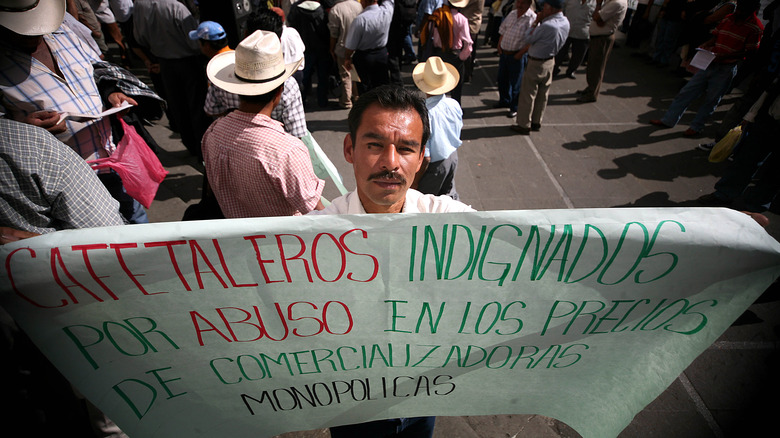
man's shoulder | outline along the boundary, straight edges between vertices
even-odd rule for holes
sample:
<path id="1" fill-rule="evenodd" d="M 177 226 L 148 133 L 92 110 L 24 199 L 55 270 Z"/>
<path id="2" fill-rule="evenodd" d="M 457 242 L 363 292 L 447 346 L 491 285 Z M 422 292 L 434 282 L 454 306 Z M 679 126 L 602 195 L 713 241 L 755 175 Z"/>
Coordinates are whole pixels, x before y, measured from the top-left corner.
<path id="1" fill-rule="evenodd" d="M 471 212 L 475 211 L 472 207 L 445 195 L 438 196 L 430 194 L 425 194 L 413 189 L 408 189 L 406 196 L 406 205 L 414 208 L 421 213 L 436 213 L 459 212 Z"/>

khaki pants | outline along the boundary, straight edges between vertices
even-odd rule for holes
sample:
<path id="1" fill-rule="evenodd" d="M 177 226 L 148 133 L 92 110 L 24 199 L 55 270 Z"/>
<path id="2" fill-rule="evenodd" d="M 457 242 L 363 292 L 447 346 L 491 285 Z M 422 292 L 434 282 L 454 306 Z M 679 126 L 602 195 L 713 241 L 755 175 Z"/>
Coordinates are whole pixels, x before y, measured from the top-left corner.
<path id="1" fill-rule="evenodd" d="M 614 33 L 608 36 L 591 36 L 588 48 L 588 61 L 587 65 L 586 78 L 588 86 L 583 94 L 584 97 L 591 97 L 597 100 L 605 70 L 607 61 L 615 40 Z"/>
<path id="2" fill-rule="evenodd" d="M 357 89 L 356 84 L 351 76 L 350 71 L 344 68 L 344 64 L 345 58 L 341 57 L 337 57 L 338 71 L 341 82 L 340 87 L 340 91 L 339 104 L 343 107 L 348 108 L 352 106 L 352 102 L 357 99 Z"/>
<path id="3" fill-rule="evenodd" d="M 544 61 L 540 61 L 529 57 L 525 72 L 524 73 L 518 98 L 518 106 L 516 124 L 522 127 L 530 129 L 531 124 L 541 124 L 542 119 L 547 103 L 548 92 L 552 81 L 555 62 L 552 58 Z"/>

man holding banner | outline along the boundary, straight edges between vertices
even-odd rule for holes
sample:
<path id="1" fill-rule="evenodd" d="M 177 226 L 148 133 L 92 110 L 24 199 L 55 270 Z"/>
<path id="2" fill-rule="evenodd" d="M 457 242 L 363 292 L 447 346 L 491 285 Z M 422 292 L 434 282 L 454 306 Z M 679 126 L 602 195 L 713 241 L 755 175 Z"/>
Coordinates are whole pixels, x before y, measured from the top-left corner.
<path id="1" fill-rule="evenodd" d="M 417 213 L 458 212 L 474 211 L 471 207 L 447 196 L 437 196 L 420 193 L 410 187 L 424 160 L 426 143 L 430 135 L 430 125 L 425 101 L 422 95 L 415 91 L 391 85 L 386 85 L 371 90 L 360 96 L 348 115 L 349 131 L 344 140 L 344 155 L 346 160 L 353 165 L 357 189 L 334 200 L 331 205 L 312 214 Z M 436 417 L 417 417 L 380 420 L 366 423 L 334 427 L 330 429 L 332 438 L 379 436 L 432 437 Z"/>

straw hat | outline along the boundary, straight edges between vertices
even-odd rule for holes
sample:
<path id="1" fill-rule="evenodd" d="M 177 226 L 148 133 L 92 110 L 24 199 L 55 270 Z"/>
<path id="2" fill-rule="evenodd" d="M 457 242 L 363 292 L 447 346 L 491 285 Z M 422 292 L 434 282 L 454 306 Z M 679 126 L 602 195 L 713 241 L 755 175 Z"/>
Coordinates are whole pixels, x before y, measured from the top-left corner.
<path id="1" fill-rule="evenodd" d="M 48 34 L 58 29 L 63 21 L 66 8 L 66 0 L 0 0 L 0 25 L 17 34 L 31 36 L 36 36 Z"/>
<path id="2" fill-rule="evenodd" d="M 466 6 L 469 2 L 471 0 L 449 0 L 450 5 L 456 8 L 462 8 Z"/>
<path id="3" fill-rule="evenodd" d="M 207 76 L 215 86 L 231 93 L 248 96 L 265 94 L 275 89 L 297 70 L 302 60 L 285 65 L 280 41 L 276 33 L 258 30 L 240 42 L 235 51 L 224 52 L 213 57 L 207 67 Z"/>
<path id="4" fill-rule="evenodd" d="M 459 74 L 456 68 L 452 65 L 443 61 L 440 57 L 432 56 L 427 59 L 425 63 L 418 63 L 415 67 L 412 74 L 414 82 L 419 89 L 427 94 L 434 95 L 438 95 L 446 93 L 455 88 L 459 81 Z"/>

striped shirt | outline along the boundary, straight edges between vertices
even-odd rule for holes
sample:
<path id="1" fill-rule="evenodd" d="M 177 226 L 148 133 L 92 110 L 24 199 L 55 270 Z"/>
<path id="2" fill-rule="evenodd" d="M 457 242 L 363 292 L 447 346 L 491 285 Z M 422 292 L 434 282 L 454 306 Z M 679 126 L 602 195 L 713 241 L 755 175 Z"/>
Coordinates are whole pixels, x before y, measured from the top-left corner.
<path id="1" fill-rule="evenodd" d="M 758 19 L 755 13 L 754 13 L 742 22 L 737 22 L 735 14 L 731 14 L 722 20 L 713 31 L 715 42 L 712 52 L 716 54 L 728 54 L 746 51 L 753 51 L 758 49 L 764 26 Z M 721 62 L 724 63 L 736 63 L 740 59 L 728 59 Z"/>
<path id="2" fill-rule="evenodd" d="M 208 180 L 226 218 L 284 216 L 305 214 L 314 209 L 319 201 L 325 182 L 315 176 L 307 147 L 298 139 L 284 132 L 280 123 L 262 114 L 253 114 L 240 111 L 234 111 L 212 123 L 203 138 L 203 153 Z"/>
<path id="3" fill-rule="evenodd" d="M 58 30 L 43 37 L 63 77 L 59 76 L 29 54 L 16 50 L 6 43 L 0 43 L 0 102 L 7 117 L 21 122 L 30 113 L 45 110 L 85 114 L 100 114 L 103 110 L 103 103 L 94 78 L 92 63 L 100 61 L 98 54 L 80 40 L 72 30 L 63 24 Z M 59 140 L 69 145 L 85 159 L 108 157 L 114 148 L 111 138 L 111 130 L 108 118 L 84 123 L 66 120 L 67 131 L 57 135 Z"/>

